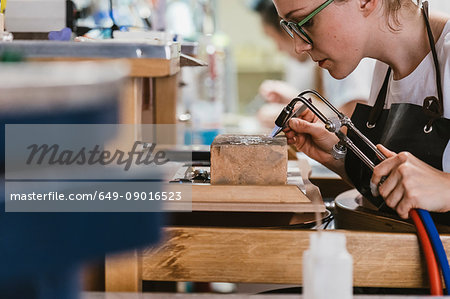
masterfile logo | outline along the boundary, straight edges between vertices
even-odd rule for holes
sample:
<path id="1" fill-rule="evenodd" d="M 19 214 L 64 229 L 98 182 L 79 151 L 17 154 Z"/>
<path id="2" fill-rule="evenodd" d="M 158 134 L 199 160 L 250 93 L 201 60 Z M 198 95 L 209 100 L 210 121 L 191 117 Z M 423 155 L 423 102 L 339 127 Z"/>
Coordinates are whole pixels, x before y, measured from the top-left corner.
<path id="1" fill-rule="evenodd" d="M 192 188 L 190 184 L 168 184 L 185 165 L 171 160 L 183 161 L 187 165 L 192 165 L 192 152 L 187 150 L 182 153 L 176 150 L 176 125 L 88 125 L 72 124 L 26 125 L 6 124 L 5 132 L 5 212 L 152 212 L 164 210 L 171 211 L 192 211 Z"/>
<path id="2" fill-rule="evenodd" d="M 163 165 L 170 161 L 166 156 L 165 152 L 161 150 L 155 151 L 156 143 L 147 143 L 135 141 L 130 151 L 126 152 L 118 149 L 114 151 L 102 150 L 100 145 L 96 145 L 91 149 L 87 149 L 83 147 L 78 150 L 68 149 L 61 149 L 59 145 L 55 144 L 51 145 L 45 144 L 32 144 L 26 148 L 31 150 L 26 163 L 28 165 L 34 164 L 41 165 L 45 164 L 52 165 L 56 164 L 63 165 L 85 165 L 83 164 L 93 165 L 97 164 L 102 165 L 116 164 L 117 165 L 124 165 L 124 170 L 128 171 L 133 163 L 137 165 L 151 165 L 152 163 L 159 166 Z M 148 148 L 144 152 L 142 149 L 144 145 Z"/>

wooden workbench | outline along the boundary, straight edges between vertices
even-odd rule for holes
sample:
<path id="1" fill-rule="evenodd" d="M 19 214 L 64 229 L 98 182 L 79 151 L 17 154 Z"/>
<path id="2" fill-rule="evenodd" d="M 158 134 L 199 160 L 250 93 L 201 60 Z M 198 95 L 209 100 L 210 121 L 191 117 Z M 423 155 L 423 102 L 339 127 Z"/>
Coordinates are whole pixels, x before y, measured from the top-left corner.
<path id="1" fill-rule="evenodd" d="M 129 42 L 100 41 L 96 42 L 74 42 L 32 41 L 14 41 L 10 43 L 0 43 L 0 53 L 4 51 L 13 51 L 22 54 L 28 61 L 64 61 L 68 62 L 91 61 L 124 61 L 130 68 L 129 82 L 123 99 L 120 104 L 120 123 L 125 124 L 176 124 L 176 105 L 178 85 L 178 74 L 180 70 L 180 44 L 171 42 L 156 44 Z"/>
<path id="2" fill-rule="evenodd" d="M 316 232 L 307 229 L 275 228 L 242 228 L 206 227 L 190 226 L 175 226 L 163 228 L 165 237 L 158 246 L 137 251 L 137 250 L 117 256 L 107 257 L 105 267 L 105 279 L 106 291 L 141 291 L 142 280 L 157 281 L 233 282 L 252 283 L 302 284 L 302 252 L 309 247 L 309 235 Z M 365 231 L 336 230 L 345 234 L 347 239 L 347 248 L 354 260 L 354 286 L 369 287 L 420 288 L 428 286 L 427 274 L 416 233 L 371 232 Z M 310 199 L 321 195 L 315 186 L 309 183 L 307 176 L 312 171 L 304 160 L 300 160 L 301 173 L 307 188 L 306 194 Z M 450 253 L 450 234 L 441 236 L 446 251 Z"/>
<path id="3" fill-rule="evenodd" d="M 307 230 L 273 229 L 243 229 L 184 227 L 168 227 L 164 229 L 166 236 L 159 246 L 109 259 L 106 263 L 106 291 L 140 291 L 142 280 L 161 281 L 231 282 L 301 284 L 302 280 L 302 254 L 309 246 L 309 235 L 314 232 Z M 354 261 L 354 286 L 412 288 L 427 287 L 427 276 L 416 235 L 409 233 L 385 233 L 342 231 L 347 236 L 347 248 Z M 450 252 L 450 235 L 441 236 L 446 252 Z"/>
<path id="4" fill-rule="evenodd" d="M 212 299 L 225 299 L 229 298 L 238 299 L 248 298 L 257 299 L 300 299 L 305 298 L 299 294 L 262 294 L 258 295 L 240 294 L 222 294 L 200 293 L 146 293 L 142 294 L 132 293 L 111 293 L 89 292 L 84 292 L 81 297 L 83 299 L 151 299 L 155 298 L 162 299 L 199 298 Z M 406 298 L 411 299 L 432 298 L 428 296 L 407 296 L 385 295 L 381 296 L 367 295 L 354 295 L 354 299 L 404 299 Z"/>

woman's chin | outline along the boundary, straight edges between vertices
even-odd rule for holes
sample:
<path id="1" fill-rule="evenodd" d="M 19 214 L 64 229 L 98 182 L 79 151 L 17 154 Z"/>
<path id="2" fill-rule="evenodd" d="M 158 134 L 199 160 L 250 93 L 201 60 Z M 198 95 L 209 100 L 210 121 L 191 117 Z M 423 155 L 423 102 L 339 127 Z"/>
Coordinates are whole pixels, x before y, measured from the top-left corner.
<path id="1" fill-rule="evenodd" d="M 351 72 L 346 71 L 335 67 L 330 67 L 324 66 L 324 69 L 328 70 L 329 74 L 335 79 L 340 80 L 346 78 Z"/>

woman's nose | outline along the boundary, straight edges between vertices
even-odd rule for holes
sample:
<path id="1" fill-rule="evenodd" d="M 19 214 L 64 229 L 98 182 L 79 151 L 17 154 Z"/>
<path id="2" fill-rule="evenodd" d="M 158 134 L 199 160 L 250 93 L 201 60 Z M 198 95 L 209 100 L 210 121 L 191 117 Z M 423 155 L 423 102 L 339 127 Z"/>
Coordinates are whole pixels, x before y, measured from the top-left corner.
<path id="1" fill-rule="evenodd" d="M 312 49 L 312 45 L 304 41 L 301 37 L 296 34 L 294 34 L 294 42 L 295 52 L 300 55 L 301 54 Z"/>

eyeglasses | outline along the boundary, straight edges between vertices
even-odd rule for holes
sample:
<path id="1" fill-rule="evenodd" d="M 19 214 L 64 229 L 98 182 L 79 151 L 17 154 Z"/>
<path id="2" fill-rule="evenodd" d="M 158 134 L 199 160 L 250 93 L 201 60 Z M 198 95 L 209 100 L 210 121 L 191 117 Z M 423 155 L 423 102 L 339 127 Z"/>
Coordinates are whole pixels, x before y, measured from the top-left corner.
<path id="1" fill-rule="evenodd" d="M 298 23 L 290 22 L 283 20 L 280 21 L 280 24 L 283 29 L 287 32 L 292 39 L 294 38 L 294 31 L 300 38 L 301 36 L 302 40 L 309 44 L 313 44 L 312 40 L 304 30 L 302 27 L 304 25 L 316 15 L 331 3 L 334 0 L 328 0 L 325 2 L 317 8 L 311 13 Z"/>

